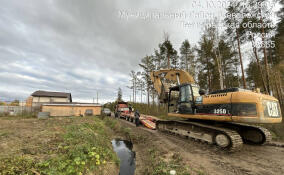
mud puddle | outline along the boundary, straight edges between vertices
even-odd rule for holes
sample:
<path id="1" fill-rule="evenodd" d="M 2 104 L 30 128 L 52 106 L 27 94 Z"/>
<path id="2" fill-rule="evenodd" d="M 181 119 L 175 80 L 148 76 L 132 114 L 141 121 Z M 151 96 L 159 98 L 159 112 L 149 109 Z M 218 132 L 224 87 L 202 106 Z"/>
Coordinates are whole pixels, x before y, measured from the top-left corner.
<path id="1" fill-rule="evenodd" d="M 120 171 L 119 175 L 134 175 L 136 165 L 135 164 L 135 152 L 132 151 L 133 145 L 130 141 L 118 139 L 114 139 L 113 141 L 112 139 L 112 145 L 120 160 Z"/>

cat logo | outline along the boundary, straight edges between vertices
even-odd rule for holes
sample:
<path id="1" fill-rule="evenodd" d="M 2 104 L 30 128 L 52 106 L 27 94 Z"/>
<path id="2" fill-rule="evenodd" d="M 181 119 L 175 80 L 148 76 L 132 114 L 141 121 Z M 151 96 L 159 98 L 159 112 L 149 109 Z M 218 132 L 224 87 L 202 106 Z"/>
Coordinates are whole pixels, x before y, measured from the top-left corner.
<path id="1" fill-rule="evenodd" d="M 275 102 L 269 101 L 265 104 L 267 105 L 268 115 L 271 117 L 278 117 L 279 115 L 278 106 L 277 108 L 277 103 Z"/>

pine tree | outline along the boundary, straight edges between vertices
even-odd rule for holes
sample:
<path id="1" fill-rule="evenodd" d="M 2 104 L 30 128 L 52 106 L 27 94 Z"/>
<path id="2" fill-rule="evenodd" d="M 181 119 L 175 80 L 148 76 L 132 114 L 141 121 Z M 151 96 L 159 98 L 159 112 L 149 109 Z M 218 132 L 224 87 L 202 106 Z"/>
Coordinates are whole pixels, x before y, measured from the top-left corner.
<path id="1" fill-rule="evenodd" d="M 212 54 L 211 52 L 213 47 L 213 42 L 207 38 L 205 34 L 203 35 L 202 35 L 200 40 L 198 44 L 200 46 L 196 48 L 198 54 L 198 58 L 197 60 L 199 64 L 198 65 L 199 72 L 198 73 L 198 79 L 199 85 L 201 88 L 208 89 L 209 93 L 212 89 L 212 78 L 213 66 L 212 61 L 213 63 Z M 206 78 L 206 84 L 205 81 L 205 76 Z M 205 75 L 206 73 L 206 77 Z"/>
<path id="2" fill-rule="evenodd" d="M 177 51 L 174 49 L 172 44 L 169 39 L 168 35 L 165 36 L 165 41 L 161 44 L 159 44 L 159 48 L 160 52 L 159 55 L 163 58 L 166 58 L 166 63 L 164 59 L 163 59 L 162 66 L 160 66 L 164 69 L 169 68 L 167 69 L 173 68 L 177 68 L 178 59 L 177 55 Z M 172 66 L 171 64 L 172 62 Z"/>
<path id="3" fill-rule="evenodd" d="M 249 64 L 247 70 L 246 68 L 247 80 L 249 82 L 250 86 L 253 86 L 251 87 L 256 88 L 260 86 L 262 82 L 261 81 L 261 77 L 259 75 L 258 67 L 257 62 L 253 61 L 252 60 Z"/>
<path id="4" fill-rule="evenodd" d="M 120 87 L 118 88 L 117 101 L 123 101 L 122 98 L 122 91 Z"/>
<path id="5" fill-rule="evenodd" d="M 276 34 L 275 39 L 276 46 L 274 50 L 275 50 L 275 56 L 273 57 L 275 64 L 281 64 L 283 67 L 284 61 L 284 0 L 280 0 L 282 1 L 280 2 L 282 7 L 279 11 L 278 14 L 278 16 L 280 20 L 277 26 Z M 282 75 L 284 75 L 284 69 L 282 66 Z"/>
<path id="6" fill-rule="evenodd" d="M 193 50 L 190 45 L 189 41 L 188 40 L 184 40 L 182 44 L 180 50 L 181 58 L 180 56 L 181 61 L 180 64 L 180 68 L 188 72 L 194 77 L 195 77 L 195 64 Z"/>
<path id="7" fill-rule="evenodd" d="M 235 74 L 235 65 L 238 65 L 238 59 L 235 58 L 236 53 L 233 49 L 231 45 L 227 42 L 224 40 L 226 40 L 225 36 L 221 36 L 221 38 L 218 44 L 219 58 L 220 56 L 221 65 L 221 69 L 223 78 L 223 82 L 224 88 L 236 87 L 237 86 L 238 86 L 237 80 L 238 82 L 238 78 Z"/>
<path id="8" fill-rule="evenodd" d="M 226 40 L 225 36 L 219 36 L 218 32 L 214 27 L 205 28 L 205 30 L 199 42 L 199 47 L 197 47 L 198 58 L 197 61 L 199 62 L 198 66 L 199 70 L 198 74 L 199 85 L 203 88 L 207 87 L 209 91 L 216 89 L 222 89 L 225 87 L 230 87 L 236 84 L 230 82 L 230 80 L 237 80 L 238 78 L 234 75 L 235 71 L 234 68 L 238 61 L 235 58 L 235 53 L 230 44 L 225 41 Z M 204 79 L 206 77 L 207 81 L 205 83 Z M 204 75 L 206 71 L 207 76 Z"/>
<path id="9" fill-rule="evenodd" d="M 143 77 L 138 77 L 137 85 L 138 89 L 140 92 L 140 98 L 141 104 L 143 101 L 143 97 L 145 90 L 145 83 L 142 78 Z M 140 72 L 138 72 L 137 75 L 140 76 L 143 74 Z"/>
<path id="10" fill-rule="evenodd" d="M 155 70 L 159 70 L 163 68 L 162 63 L 165 62 L 165 58 L 160 52 L 160 51 L 155 49 L 154 54 L 155 55 L 153 60 L 155 65 Z"/>
<path id="11" fill-rule="evenodd" d="M 155 70 L 154 60 L 153 56 L 147 56 L 143 58 L 142 57 L 141 63 L 139 65 L 143 70 L 143 72 L 141 74 L 142 78 L 144 81 L 146 86 L 147 98 L 147 103 L 149 106 L 150 102 L 150 94 L 151 86 L 153 85 L 151 80 L 150 77 L 150 73 L 154 70 Z"/>
<path id="12" fill-rule="evenodd" d="M 240 25 L 243 19 L 239 17 L 235 16 L 232 15 L 239 15 L 243 13 L 243 8 L 241 7 L 244 7 L 243 2 L 232 0 L 230 3 L 229 7 L 226 10 L 228 15 L 224 20 L 227 26 L 226 32 L 229 37 L 234 38 L 235 38 L 237 42 L 239 58 L 241 67 L 242 75 L 242 79 L 244 88 L 246 88 L 246 84 L 244 71 L 243 60 L 241 50 L 241 38 L 244 36 L 240 34 L 241 26 L 242 25 Z"/>
<path id="13" fill-rule="evenodd" d="M 279 101 L 281 105 L 282 112 L 284 113 L 284 92 L 283 88 L 284 82 L 284 0 L 281 0 L 280 3 L 282 7 L 281 8 L 278 12 L 277 14 L 279 18 L 280 21 L 279 22 L 277 25 L 276 34 L 274 38 L 271 39 L 275 42 L 275 46 L 276 47 L 272 48 L 272 64 L 274 65 L 273 70 L 274 68 L 274 77 L 275 87 L 277 92 L 276 93 L 278 97 Z"/>
<path id="14" fill-rule="evenodd" d="M 137 79 L 137 73 L 135 71 L 131 70 L 130 74 L 129 74 L 131 78 L 130 82 L 131 81 L 132 82 L 132 86 L 128 87 L 133 90 L 133 102 L 135 103 L 136 102 L 136 98 L 137 86 L 137 81 L 138 77 Z"/>
<path id="15" fill-rule="evenodd" d="M 205 69 L 207 69 L 208 79 L 208 83 L 209 91 L 211 91 L 211 89 L 223 89 L 223 82 L 222 67 L 221 57 L 218 44 L 218 33 L 217 33 L 215 28 L 211 27 L 206 27 L 202 36 L 202 38 L 200 42 L 199 41 L 200 49 L 199 48 L 198 51 L 200 59 L 199 58 L 200 63 L 203 63 Z M 219 82 L 219 84 L 213 83 L 212 85 L 212 82 Z"/>
<path id="16" fill-rule="evenodd" d="M 270 73 L 268 62 L 268 55 L 266 45 L 265 47 L 266 43 L 271 39 L 266 38 L 265 35 L 266 34 L 273 29 L 268 26 L 271 26 L 266 24 L 268 24 L 272 23 L 269 17 L 270 10 L 268 9 L 266 5 L 259 5 L 262 4 L 266 4 L 263 2 L 268 2 L 268 0 L 249 0 L 247 7 L 249 7 L 250 14 L 251 13 L 257 14 L 257 15 L 251 18 L 249 18 L 249 20 L 255 23 L 261 24 L 261 27 L 254 27 L 254 29 L 255 33 L 259 33 L 262 41 L 262 47 L 261 47 L 263 54 L 265 68 L 265 72 L 267 84 L 265 84 L 263 85 L 266 91 L 269 93 L 271 92 Z M 259 69 L 262 74 L 262 72 L 261 67 L 259 65 Z M 264 25 L 268 27 L 264 27 L 263 23 Z M 251 27 L 250 30 L 252 30 Z"/>

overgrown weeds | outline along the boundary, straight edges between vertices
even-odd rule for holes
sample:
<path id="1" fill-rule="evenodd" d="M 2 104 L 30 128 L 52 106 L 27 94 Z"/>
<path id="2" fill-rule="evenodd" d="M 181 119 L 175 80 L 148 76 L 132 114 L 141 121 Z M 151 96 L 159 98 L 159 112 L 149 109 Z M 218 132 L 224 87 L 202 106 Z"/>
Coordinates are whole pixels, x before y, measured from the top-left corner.
<path id="1" fill-rule="evenodd" d="M 135 103 L 131 104 L 133 108 L 139 110 L 140 113 L 149 115 L 158 116 L 167 116 L 167 107 L 164 105 L 151 105 L 150 103 L 150 105 L 142 103 Z"/>
<path id="2" fill-rule="evenodd" d="M 137 134 L 133 133 L 131 129 L 132 128 L 126 127 L 122 127 L 120 124 L 116 119 L 106 117 L 103 121 L 104 121 L 106 126 L 110 127 L 114 132 L 125 137 L 125 139 L 130 141 L 134 144 L 140 142 L 144 142 L 146 138 L 144 136 Z"/>
<path id="3" fill-rule="evenodd" d="M 43 160 L 39 160 L 36 156 L 32 156 L 28 154 L 24 154 L 21 156 L 15 155 L 11 155 L 8 157 L 2 157 L 0 161 L 0 174 L 39 174 L 72 174 L 84 174 L 98 171 L 99 168 L 111 163 L 119 164 L 119 160 L 113 151 L 111 143 L 111 130 L 107 127 L 103 121 L 95 117 L 90 123 L 71 124 L 65 127 L 65 132 L 60 135 L 60 142 L 52 143 L 55 148 L 50 150 Z M 83 119 L 77 118 L 76 120 L 85 120 Z"/>

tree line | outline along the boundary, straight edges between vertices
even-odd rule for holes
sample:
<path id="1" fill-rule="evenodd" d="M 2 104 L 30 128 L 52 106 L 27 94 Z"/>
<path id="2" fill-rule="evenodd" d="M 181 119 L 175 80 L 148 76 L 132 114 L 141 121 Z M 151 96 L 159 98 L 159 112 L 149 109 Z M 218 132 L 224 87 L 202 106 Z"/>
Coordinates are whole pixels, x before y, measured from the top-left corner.
<path id="1" fill-rule="evenodd" d="M 280 20 L 274 28 L 272 21 L 271 10 L 267 4 L 271 1 L 265 0 L 251 0 L 241 1 L 231 0 L 229 5 L 226 9 L 226 17 L 223 19 L 214 19 L 211 23 L 215 25 L 205 25 L 200 38 L 197 44 L 193 45 L 186 38 L 182 43 L 179 50 L 175 50 L 168 34 L 164 34 L 164 41 L 160 43 L 153 53 L 142 58 L 139 64 L 141 71 L 136 71 L 132 70 L 129 74 L 131 78 L 131 86 L 127 87 L 132 90 L 132 97 L 131 101 L 136 102 L 146 94 L 147 100 L 147 104 L 155 103 L 155 99 L 157 95 L 150 79 L 150 72 L 162 69 L 181 69 L 190 73 L 195 79 L 200 88 L 205 89 L 209 92 L 219 89 L 223 89 L 233 87 L 240 87 L 246 89 L 253 89 L 260 88 L 261 92 L 273 95 L 278 98 L 283 109 L 284 97 L 283 89 L 284 67 L 284 0 L 277 1 L 281 4 L 281 8 L 276 14 Z M 249 62 L 245 70 L 244 61 Z M 224 30 L 220 30 L 219 25 L 223 25 Z"/>

